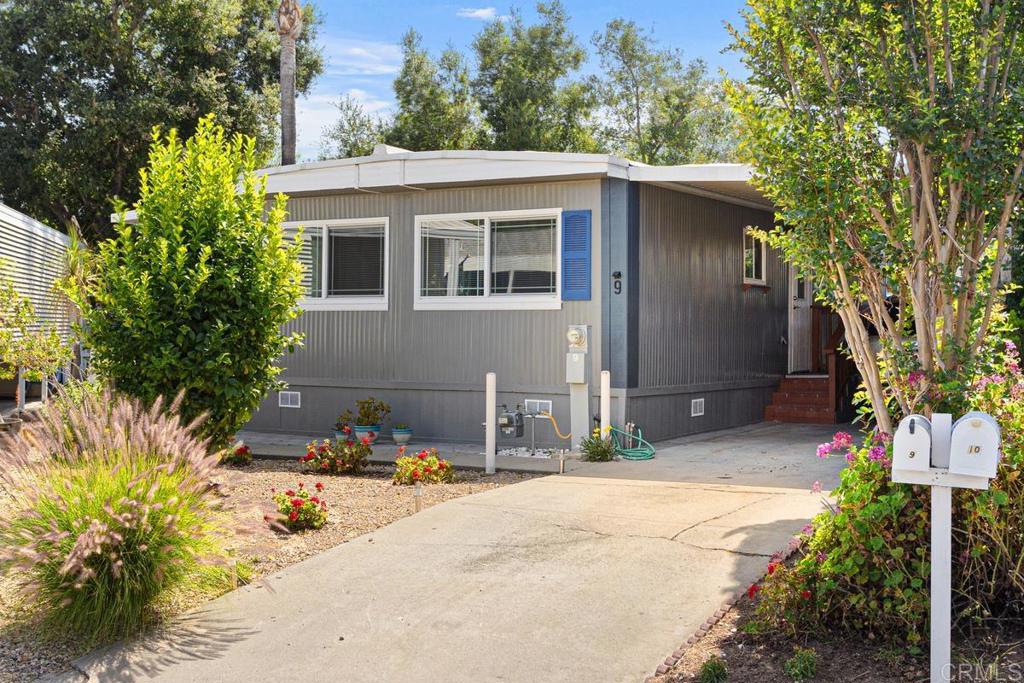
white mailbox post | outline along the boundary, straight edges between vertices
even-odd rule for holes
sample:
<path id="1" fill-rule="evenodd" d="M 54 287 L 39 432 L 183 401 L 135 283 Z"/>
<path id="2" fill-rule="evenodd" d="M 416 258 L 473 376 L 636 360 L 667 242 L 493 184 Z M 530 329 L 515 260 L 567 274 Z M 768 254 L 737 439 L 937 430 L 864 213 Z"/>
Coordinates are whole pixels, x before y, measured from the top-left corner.
<path id="1" fill-rule="evenodd" d="M 971 412 L 953 424 L 950 414 L 933 414 L 931 421 L 920 415 L 907 416 L 899 424 L 893 442 L 893 460 L 891 477 L 894 482 L 931 486 L 931 572 L 930 673 L 931 683 L 943 683 L 950 680 L 951 633 L 951 530 L 952 488 L 988 489 L 991 478 L 995 476 L 999 458 L 1000 430 L 996 421 L 985 413 Z"/>

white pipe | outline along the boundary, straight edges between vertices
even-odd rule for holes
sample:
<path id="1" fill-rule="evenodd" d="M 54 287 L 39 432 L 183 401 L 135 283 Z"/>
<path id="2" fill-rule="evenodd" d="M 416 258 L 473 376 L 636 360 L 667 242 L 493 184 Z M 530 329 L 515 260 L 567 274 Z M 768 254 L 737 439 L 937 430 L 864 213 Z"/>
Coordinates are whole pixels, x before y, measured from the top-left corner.
<path id="1" fill-rule="evenodd" d="M 496 433 L 497 427 L 496 400 L 496 374 L 491 372 L 486 374 L 485 396 L 486 406 L 485 439 L 485 473 L 494 475 L 496 468 Z"/>
<path id="2" fill-rule="evenodd" d="M 600 424 L 602 437 L 606 436 L 609 432 L 611 421 L 610 408 L 611 400 L 611 384 L 610 371 L 605 370 L 601 372 L 600 387 Z"/>

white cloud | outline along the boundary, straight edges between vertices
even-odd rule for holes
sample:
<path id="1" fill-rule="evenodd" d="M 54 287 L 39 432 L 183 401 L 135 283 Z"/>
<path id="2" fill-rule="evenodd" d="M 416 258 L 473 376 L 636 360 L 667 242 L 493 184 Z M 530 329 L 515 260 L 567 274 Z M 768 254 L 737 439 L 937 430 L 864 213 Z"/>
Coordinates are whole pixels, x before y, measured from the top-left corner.
<path id="1" fill-rule="evenodd" d="M 497 16 L 497 11 L 495 7 L 484 7 L 482 8 L 461 8 L 455 13 L 459 17 L 487 21 L 494 20 Z"/>
<path id="2" fill-rule="evenodd" d="M 325 76 L 376 76 L 396 74 L 400 69 L 402 54 L 400 45 L 387 42 L 335 37 L 327 35 L 323 37 L 325 64 Z"/>

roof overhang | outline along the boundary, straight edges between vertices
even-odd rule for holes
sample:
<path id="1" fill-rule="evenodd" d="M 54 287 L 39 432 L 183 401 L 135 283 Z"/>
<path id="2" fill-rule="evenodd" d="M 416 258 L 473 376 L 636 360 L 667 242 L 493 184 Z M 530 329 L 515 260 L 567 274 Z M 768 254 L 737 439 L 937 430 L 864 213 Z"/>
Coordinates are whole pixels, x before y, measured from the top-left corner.
<path id="1" fill-rule="evenodd" d="M 635 166 L 630 168 L 630 180 L 659 186 L 674 190 L 713 198 L 762 210 L 773 211 L 773 206 L 752 184 L 753 168 L 744 164 L 729 164 L 721 163 L 672 166 Z"/>
<path id="2" fill-rule="evenodd" d="M 267 195 L 282 193 L 292 197 L 355 193 L 387 193 L 452 187 L 609 178 L 614 178 L 655 185 L 681 192 L 711 197 L 719 200 L 765 210 L 772 210 L 772 206 L 750 183 L 753 173 L 751 167 L 740 164 L 704 164 L 669 166 L 650 166 L 605 154 L 559 153 L 553 152 L 457 150 L 413 152 L 385 145 L 377 145 L 372 155 L 345 159 L 312 162 L 261 169 L 256 173 L 265 178 Z M 134 220 L 134 211 L 129 211 L 128 220 Z M 117 221 L 116 213 L 110 220 Z"/>

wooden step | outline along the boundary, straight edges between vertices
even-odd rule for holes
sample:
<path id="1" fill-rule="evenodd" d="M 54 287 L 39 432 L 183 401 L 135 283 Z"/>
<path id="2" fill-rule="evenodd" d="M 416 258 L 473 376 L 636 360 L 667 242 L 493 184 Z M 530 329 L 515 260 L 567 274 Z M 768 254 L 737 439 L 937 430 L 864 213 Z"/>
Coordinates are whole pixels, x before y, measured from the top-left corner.
<path id="1" fill-rule="evenodd" d="M 836 424 L 836 416 L 826 407 L 773 405 L 766 406 L 765 413 L 765 420 L 792 423 L 825 424 Z"/>
<path id="2" fill-rule="evenodd" d="M 800 378 L 788 377 L 781 380 L 779 387 L 779 391 L 792 392 L 828 392 L 829 386 L 829 382 L 828 378 Z"/>
<path id="3" fill-rule="evenodd" d="M 772 403 L 776 405 L 794 405 L 825 406 L 829 406 L 829 397 L 827 392 L 813 392 L 775 391 L 772 397 Z"/>

